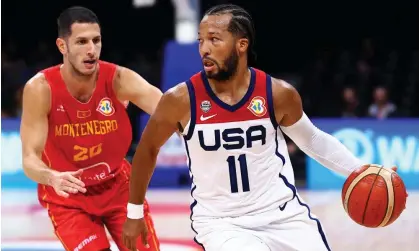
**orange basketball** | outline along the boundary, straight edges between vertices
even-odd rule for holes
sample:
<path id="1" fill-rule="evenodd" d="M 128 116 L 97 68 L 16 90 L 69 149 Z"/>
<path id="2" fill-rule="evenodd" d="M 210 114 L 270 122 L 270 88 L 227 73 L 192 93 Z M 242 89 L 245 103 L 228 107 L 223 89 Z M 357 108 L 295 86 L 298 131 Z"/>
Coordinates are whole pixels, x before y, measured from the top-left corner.
<path id="1" fill-rule="evenodd" d="M 365 165 L 351 173 L 345 182 L 342 191 L 342 200 L 344 208 L 352 220 L 363 226 L 372 228 L 383 227 L 391 224 L 397 219 L 405 208 L 407 195 L 406 189 L 402 179 L 395 171 L 386 169 L 379 165 Z"/>

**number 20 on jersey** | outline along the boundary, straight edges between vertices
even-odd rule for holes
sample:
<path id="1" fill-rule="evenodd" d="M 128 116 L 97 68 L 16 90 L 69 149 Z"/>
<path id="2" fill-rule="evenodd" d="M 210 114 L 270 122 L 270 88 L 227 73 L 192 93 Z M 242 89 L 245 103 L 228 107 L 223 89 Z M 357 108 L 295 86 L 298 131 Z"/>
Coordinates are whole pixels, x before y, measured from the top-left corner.
<path id="1" fill-rule="evenodd" d="M 94 157 L 102 153 L 102 143 L 99 144 L 91 147 L 85 147 L 77 145 L 74 145 L 73 149 L 75 150 L 75 153 L 73 157 L 73 161 L 77 162 L 80 161 L 84 161 Z"/>

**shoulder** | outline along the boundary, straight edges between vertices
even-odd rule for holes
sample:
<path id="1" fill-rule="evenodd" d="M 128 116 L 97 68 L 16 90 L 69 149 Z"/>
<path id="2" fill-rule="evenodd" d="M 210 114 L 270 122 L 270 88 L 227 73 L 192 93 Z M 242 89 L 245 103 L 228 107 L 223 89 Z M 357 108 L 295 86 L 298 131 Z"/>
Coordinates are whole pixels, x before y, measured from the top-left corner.
<path id="1" fill-rule="evenodd" d="M 174 125 L 180 123 L 184 127 L 189 119 L 190 109 L 190 102 L 188 90 L 186 83 L 182 82 L 171 88 L 164 93 L 163 94 L 157 106 L 156 111 L 152 114 L 151 119 L 158 121 L 163 121 L 167 122 L 169 121 Z"/>
<path id="2" fill-rule="evenodd" d="M 157 109 L 158 110 L 169 116 L 176 116 L 174 117 L 182 116 L 189 111 L 190 103 L 189 95 L 187 86 L 185 82 L 182 82 L 171 88 L 165 92 L 163 94 L 159 102 Z"/>
<path id="3" fill-rule="evenodd" d="M 23 101 L 30 104 L 33 106 L 39 107 L 41 106 L 46 108 L 46 110 L 49 110 L 50 106 L 51 95 L 51 91 L 50 86 L 43 73 L 38 73 L 30 79 L 25 85 L 23 91 Z"/>
<path id="4" fill-rule="evenodd" d="M 122 78 L 127 79 L 136 78 L 140 78 L 141 81 L 144 80 L 138 73 L 126 67 L 119 65 L 113 64 L 114 68 L 113 69 L 113 82 L 118 84 L 119 83 L 120 83 Z"/>
<path id="5" fill-rule="evenodd" d="M 44 74 L 45 73 L 40 72 L 35 75 L 30 79 L 27 82 L 24 87 L 24 93 L 26 90 L 27 94 L 28 92 L 35 95 L 50 95 L 50 86 Z"/>
<path id="6" fill-rule="evenodd" d="M 274 101 L 274 105 L 275 104 L 279 105 L 285 102 L 287 103 L 290 102 L 297 102 L 301 101 L 300 95 L 299 94 L 297 90 L 290 84 L 283 80 L 271 77 L 272 79 L 272 93 Z"/>
<path id="7" fill-rule="evenodd" d="M 189 95 L 190 95 L 188 87 L 186 83 L 187 82 L 182 82 L 167 90 L 163 95 L 162 100 L 163 98 L 166 100 L 173 102 L 178 102 L 181 104 L 189 104 Z"/>
<path id="8" fill-rule="evenodd" d="M 138 74 L 137 74 L 133 71 L 123 66 L 112 64 L 113 66 L 111 71 L 111 67 L 107 66 L 105 66 L 110 73 L 112 77 L 112 83 L 114 90 L 118 93 L 121 89 L 125 89 L 127 88 L 122 88 L 126 82 L 130 83 L 132 79 L 133 78 L 137 77 Z"/>
<path id="9" fill-rule="evenodd" d="M 301 97 L 296 89 L 290 84 L 283 80 L 279 79 L 272 78 L 272 88 L 273 106 L 276 120 L 278 124 L 287 126 L 292 124 L 300 118 L 303 110 Z"/>

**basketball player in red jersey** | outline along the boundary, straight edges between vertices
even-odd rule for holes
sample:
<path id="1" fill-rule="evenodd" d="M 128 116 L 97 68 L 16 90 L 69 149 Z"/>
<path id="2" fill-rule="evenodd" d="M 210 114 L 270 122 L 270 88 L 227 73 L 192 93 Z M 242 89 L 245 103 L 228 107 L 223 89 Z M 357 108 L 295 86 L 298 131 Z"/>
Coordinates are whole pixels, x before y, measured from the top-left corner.
<path id="1" fill-rule="evenodd" d="M 143 239 L 147 232 L 146 218 L 131 217 L 130 210 L 141 210 L 149 181 L 154 169 L 159 149 L 174 132 L 180 130 L 184 136 L 192 179 L 192 196 L 194 200 L 191 206 L 192 230 L 196 232 L 195 241 L 208 251 L 253 250 L 263 251 L 276 250 L 331 250 L 319 220 L 312 215 L 308 206 L 298 195 L 283 133 L 287 134 L 303 151 L 331 170 L 347 176 L 363 164 L 336 139 L 315 127 L 304 113 L 300 96 L 292 86 L 261 71 L 248 66 L 248 61 L 254 42 L 254 28 L 252 19 L 246 11 L 237 5 L 217 5 L 207 11 L 200 23 L 198 36 L 200 53 L 205 70 L 192 76 L 189 80 L 174 87 L 164 94 L 143 133 L 133 160 L 128 216 L 123 231 L 124 244 L 131 250 L 135 250 L 135 243 L 140 235 Z"/>
<path id="2" fill-rule="evenodd" d="M 122 227 L 126 216 L 129 191 L 130 164 L 124 158 L 130 146 L 132 138 L 131 125 L 125 110 L 127 103 L 131 102 L 151 115 L 163 93 L 133 71 L 117 65 L 99 60 L 102 44 L 100 23 L 92 11 L 82 7 L 72 7 L 62 12 L 58 19 L 58 27 L 59 37 L 56 41 L 57 47 L 63 55 L 63 64 L 46 69 L 34 76 L 25 86 L 23 96 L 23 110 L 21 126 L 21 136 L 23 147 L 23 165 L 26 176 L 38 183 L 38 194 L 41 205 L 47 209 L 56 233 L 66 250 L 89 251 L 110 250 L 110 244 L 105 231 L 105 225 L 120 250 L 127 250 L 122 243 Z M 149 243 L 146 247 L 139 241 L 136 249 L 158 251 L 159 245 L 148 208 L 145 203 L 142 214 L 150 231 L 145 241 Z"/>

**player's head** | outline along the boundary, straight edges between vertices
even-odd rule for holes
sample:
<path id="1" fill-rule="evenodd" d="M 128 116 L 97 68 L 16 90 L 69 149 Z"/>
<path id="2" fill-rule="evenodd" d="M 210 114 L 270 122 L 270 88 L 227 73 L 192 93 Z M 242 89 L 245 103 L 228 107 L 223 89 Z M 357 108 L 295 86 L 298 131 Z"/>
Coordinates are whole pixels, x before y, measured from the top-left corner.
<path id="1" fill-rule="evenodd" d="M 198 37 L 200 54 L 203 61 L 204 67 L 207 77 L 220 81 L 227 80 L 236 73 L 239 63 L 242 62 L 246 64 L 249 56 L 253 56 L 253 48 L 255 33 L 254 25 L 250 14 L 245 10 L 237 5 L 227 4 L 218 5 L 207 10 L 200 24 L 199 29 Z"/>
<path id="2" fill-rule="evenodd" d="M 70 64 L 76 74 L 87 76 L 93 74 L 96 70 L 97 66 L 97 62 L 100 56 L 102 44 L 101 41 L 101 30 L 99 21 L 95 13 L 86 8 L 77 6 L 69 8 L 63 11 L 58 18 L 57 22 L 58 26 L 58 36 L 56 43 L 60 51 L 64 57 L 64 62 Z"/>

